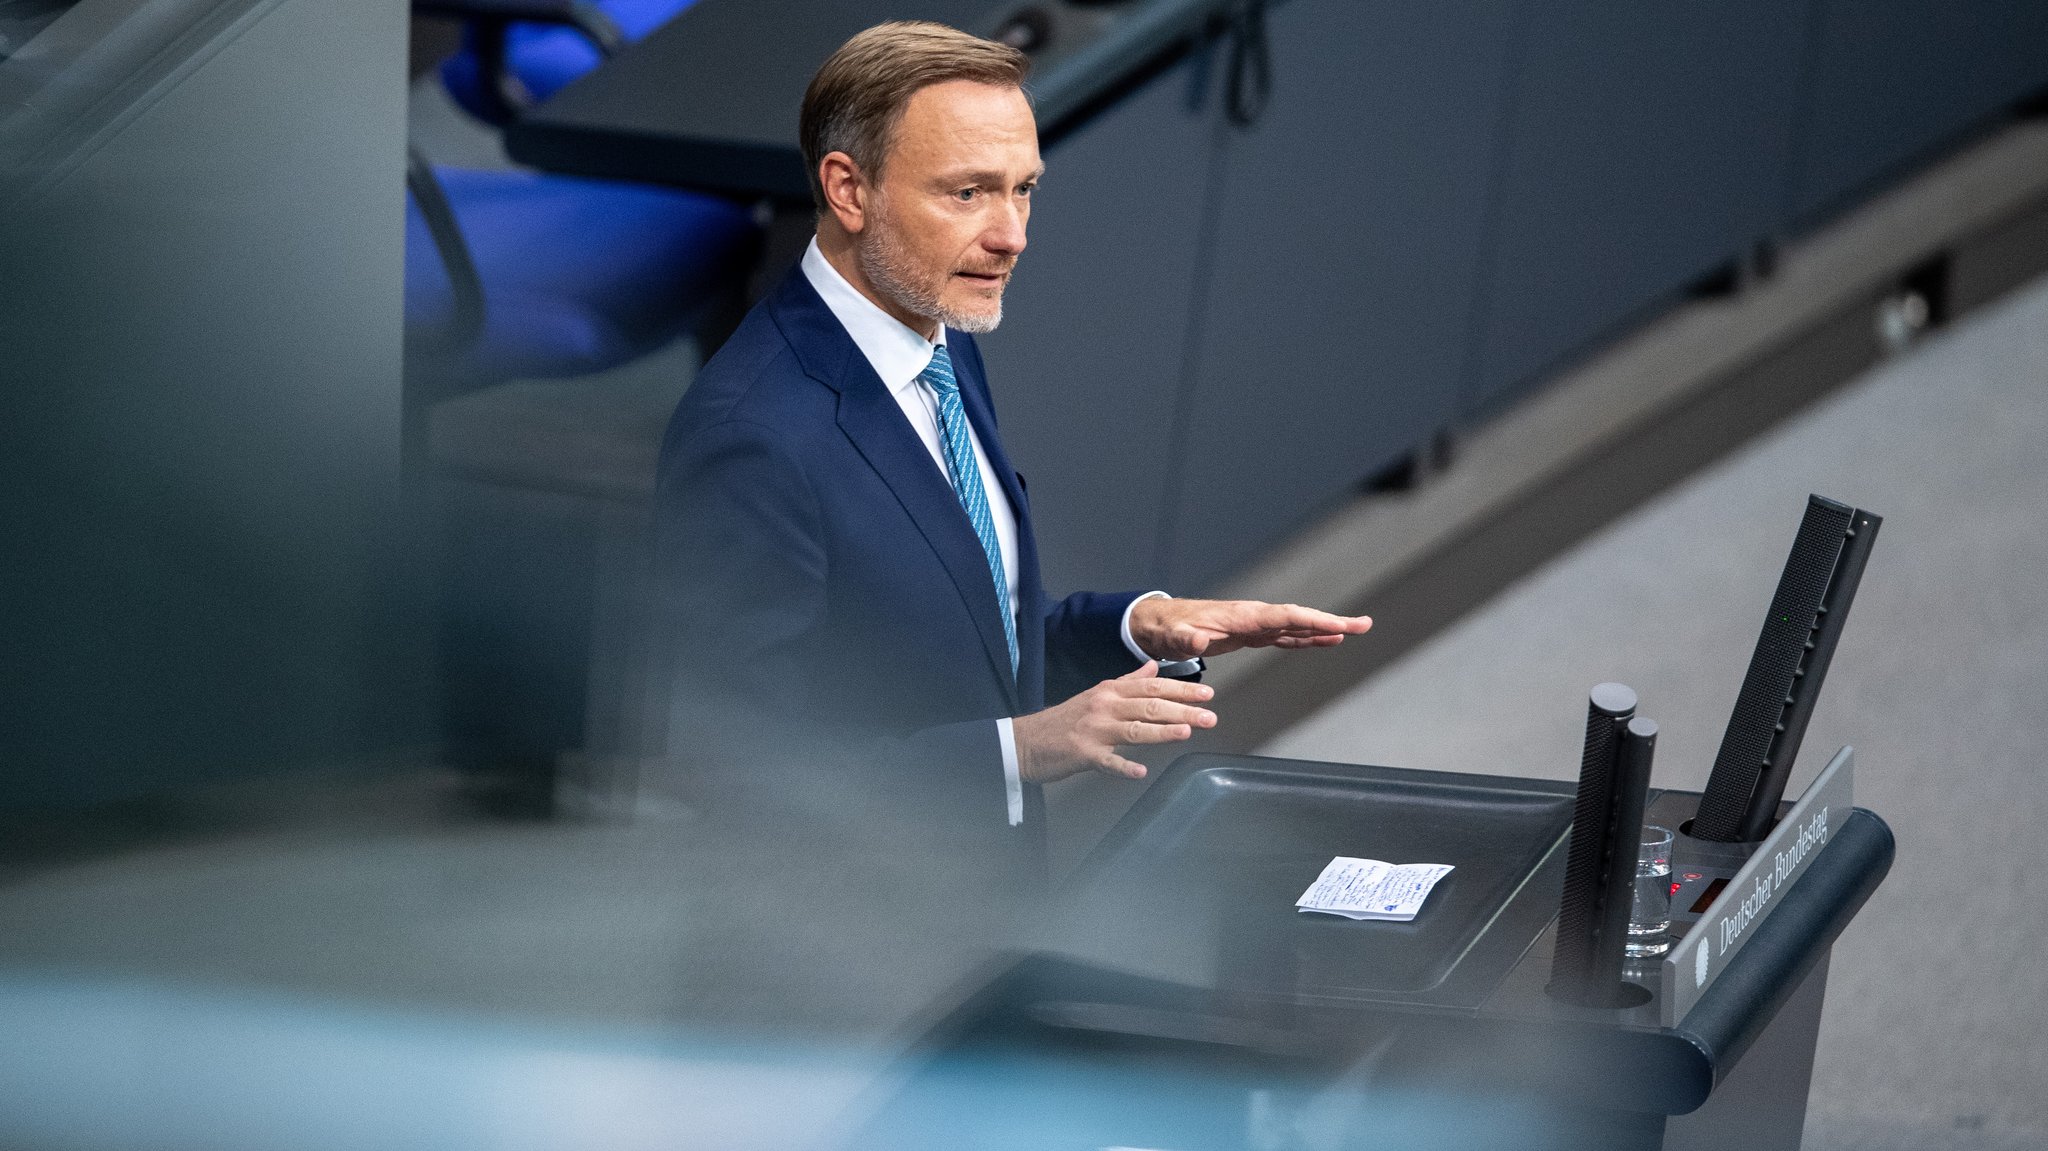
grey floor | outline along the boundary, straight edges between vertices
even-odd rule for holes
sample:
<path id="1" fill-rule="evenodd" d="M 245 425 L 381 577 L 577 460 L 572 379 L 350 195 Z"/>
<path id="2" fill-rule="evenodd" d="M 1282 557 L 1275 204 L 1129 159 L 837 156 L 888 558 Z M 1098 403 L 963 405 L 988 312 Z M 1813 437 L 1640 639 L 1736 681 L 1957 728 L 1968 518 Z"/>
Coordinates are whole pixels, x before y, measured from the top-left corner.
<path id="1" fill-rule="evenodd" d="M 1914 349 L 1569 553 L 1262 750 L 1283 756 L 1559 778 L 1575 777 L 1587 687 L 1607 679 L 1631 684 L 1661 729 L 1655 784 L 1695 790 L 1703 785 L 1808 491 L 1878 511 L 1886 520 L 1808 735 L 1792 789 L 1798 791 L 1838 745 L 1857 747 L 1857 802 L 1888 820 L 1900 845 L 1892 874 L 1836 947 L 1806 1136 L 1808 1148 L 2048 1148 L 2048 918 L 2036 913 L 2028 844 L 2048 814 L 2041 759 L 2048 735 L 2048 285 L 2039 283 Z"/>

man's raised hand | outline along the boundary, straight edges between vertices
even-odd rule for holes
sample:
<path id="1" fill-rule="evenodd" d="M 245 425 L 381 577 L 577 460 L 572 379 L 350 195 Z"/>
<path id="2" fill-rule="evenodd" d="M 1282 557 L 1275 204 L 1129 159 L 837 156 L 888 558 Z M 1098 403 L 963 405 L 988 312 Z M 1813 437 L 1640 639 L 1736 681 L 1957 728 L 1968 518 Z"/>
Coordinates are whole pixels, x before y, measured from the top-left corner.
<path id="1" fill-rule="evenodd" d="M 1291 604 L 1154 597 L 1136 602 L 1130 617 L 1132 638 L 1143 651 L 1161 659 L 1178 660 L 1217 655 L 1243 648 L 1267 646 L 1292 649 L 1326 647 L 1341 643 L 1346 636 L 1366 633 L 1372 622 L 1368 616 L 1348 617 Z"/>
<path id="2" fill-rule="evenodd" d="M 1120 746 L 1174 742 L 1189 739 L 1195 728 L 1212 728 L 1218 720 L 1214 713 L 1198 705 L 1214 697 L 1212 687 L 1159 677 L 1156 662 L 1150 662 L 1123 677 L 1101 682 L 1055 706 L 1012 720 L 1021 777 L 1028 782 L 1047 783 L 1090 769 L 1130 779 L 1143 779 L 1146 767 L 1117 754 Z"/>

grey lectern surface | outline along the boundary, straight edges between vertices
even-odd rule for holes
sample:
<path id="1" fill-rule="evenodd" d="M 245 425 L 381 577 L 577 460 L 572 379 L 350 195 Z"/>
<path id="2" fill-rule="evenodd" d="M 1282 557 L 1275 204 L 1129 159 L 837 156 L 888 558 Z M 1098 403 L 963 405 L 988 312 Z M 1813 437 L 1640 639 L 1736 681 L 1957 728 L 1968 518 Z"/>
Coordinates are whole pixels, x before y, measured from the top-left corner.
<path id="1" fill-rule="evenodd" d="M 1831 944 L 1889 870 L 1894 842 L 1883 821 L 1862 809 L 1831 810 L 1825 838 L 1812 835 L 1812 806 L 1779 830 L 1806 845 L 1750 852 L 1777 876 L 1767 911 L 1733 880 L 1733 858 L 1704 862 L 1680 847 L 1675 871 L 1696 876 L 1673 927 L 1694 947 L 1746 900 L 1742 947 L 1716 953 L 1711 972 L 1655 963 L 1631 971 L 1651 992 L 1642 1005 L 1613 1011 L 1563 1004 L 1544 993 L 1573 801 L 1568 783 L 1242 757 L 1195 755 L 1177 761 L 1094 855 L 1060 910 L 1072 948 L 1015 961 L 933 1031 L 896 1092 L 869 1116 L 854 1145 L 1247 1148 L 1345 1147 L 1794 1148 L 1799 1142 Z M 1359 922 L 1296 912 L 1294 901 L 1335 855 L 1454 865 L 1411 923 Z M 1650 820 L 1682 822 L 1698 796 L 1669 790 L 1651 796 Z M 1828 803 L 1846 799 L 1846 751 L 1823 780 Z M 1684 1012 L 1666 1023 L 1672 978 L 1688 983 Z M 1702 878 L 1713 869 L 1732 881 L 1706 895 Z"/>

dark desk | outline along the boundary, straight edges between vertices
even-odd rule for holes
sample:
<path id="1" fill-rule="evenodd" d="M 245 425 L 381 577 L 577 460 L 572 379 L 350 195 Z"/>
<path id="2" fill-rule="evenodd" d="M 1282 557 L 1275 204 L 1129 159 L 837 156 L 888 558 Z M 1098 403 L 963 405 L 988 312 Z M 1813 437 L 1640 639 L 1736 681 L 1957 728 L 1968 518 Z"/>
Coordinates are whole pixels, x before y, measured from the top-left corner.
<path id="1" fill-rule="evenodd" d="M 672 22 L 522 117 L 507 132 L 508 150 L 520 162 L 561 172 L 683 185 L 740 197 L 808 205 L 809 191 L 797 137 L 798 108 L 810 77 L 829 54 L 857 31 L 888 19 L 931 19 L 981 34 L 1034 41 L 1031 87 L 1044 141 L 1050 143 L 1220 18 L 1230 0 L 1125 0 L 1113 3 L 1074 3 L 1063 0 L 901 0 L 887 3 L 852 0 L 702 0 Z"/>

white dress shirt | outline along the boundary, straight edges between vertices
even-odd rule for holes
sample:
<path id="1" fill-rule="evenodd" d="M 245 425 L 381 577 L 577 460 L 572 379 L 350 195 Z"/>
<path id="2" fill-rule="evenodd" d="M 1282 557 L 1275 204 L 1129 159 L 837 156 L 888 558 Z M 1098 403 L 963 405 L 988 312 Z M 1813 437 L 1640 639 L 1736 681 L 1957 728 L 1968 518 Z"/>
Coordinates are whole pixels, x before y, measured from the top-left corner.
<path id="1" fill-rule="evenodd" d="M 939 423 L 936 391 L 919 377 L 931 361 L 935 348 L 946 343 L 946 329 L 940 324 L 936 341 L 928 340 L 880 308 L 850 284 L 823 255 L 814 237 L 800 262 L 807 279 L 855 343 L 897 403 L 950 488 L 951 484 Z M 1001 552 L 1008 595 L 1007 610 L 1017 617 L 1018 559 L 1017 519 L 983 444 L 970 426 L 968 432 Z M 996 719 L 1005 776 L 1009 824 L 1021 824 L 1023 816 L 1022 791 L 1012 718 Z M 1122 641 L 1140 665 L 1150 659 L 1135 643 L 1130 632 L 1130 608 L 1125 609 L 1121 627 Z M 1155 590 L 1138 599 L 1161 597 L 1167 593 Z M 1032 626 L 1043 626 L 1033 615 Z"/>

